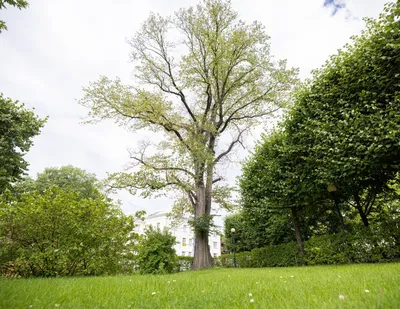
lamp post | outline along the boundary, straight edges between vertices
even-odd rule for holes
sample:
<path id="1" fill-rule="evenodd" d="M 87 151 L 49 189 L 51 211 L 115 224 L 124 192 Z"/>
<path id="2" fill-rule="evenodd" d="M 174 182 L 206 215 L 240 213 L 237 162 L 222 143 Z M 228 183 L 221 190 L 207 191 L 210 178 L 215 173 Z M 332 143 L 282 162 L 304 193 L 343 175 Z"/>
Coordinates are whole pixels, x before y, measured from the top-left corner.
<path id="1" fill-rule="evenodd" d="M 340 223 L 343 230 L 345 231 L 346 229 L 346 227 L 343 220 L 343 217 L 340 211 L 339 205 L 339 201 L 337 195 L 337 187 L 333 184 L 329 184 L 327 188 L 328 192 L 329 192 L 332 194 L 334 202 L 335 208 L 338 214 L 340 219 Z"/>
<path id="2" fill-rule="evenodd" d="M 236 267 L 236 254 L 235 256 L 236 250 L 235 233 L 236 232 L 235 228 L 231 228 L 232 239 L 233 251 L 233 262 L 235 269 Z"/>

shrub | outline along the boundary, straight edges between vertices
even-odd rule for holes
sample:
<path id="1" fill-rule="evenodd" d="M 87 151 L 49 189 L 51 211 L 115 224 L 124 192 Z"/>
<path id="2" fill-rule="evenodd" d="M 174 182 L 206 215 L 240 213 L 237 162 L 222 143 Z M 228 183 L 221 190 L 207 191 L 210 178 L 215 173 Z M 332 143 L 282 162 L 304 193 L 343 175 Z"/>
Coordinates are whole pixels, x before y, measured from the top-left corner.
<path id="1" fill-rule="evenodd" d="M 400 251 L 399 230 L 396 225 L 390 228 L 378 230 L 366 228 L 353 229 L 352 233 L 345 233 L 317 236 L 313 237 L 304 243 L 305 255 L 304 259 L 300 258 L 296 243 L 291 243 L 254 249 L 249 252 L 243 252 L 236 254 L 237 267 L 282 267 L 302 265 L 346 264 L 349 263 L 364 263 L 393 262 L 400 261 Z M 217 264 L 223 267 L 234 267 L 233 254 L 220 256 Z"/>
<path id="2" fill-rule="evenodd" d="M 174 236 L 167 230 L 160 231 L 159 229 L 155 229 L 150 225 L 146 230 L 139 241 L 138 252 L 138 262 L 139 272 L 143 274 L 164 274 L 173 272 L 176 268 L 176 264 L 177 262 L 175 249 L 173 247 L 176 241 Z"/>
<path id="3" fill-rule="evenodd" d="M 193 262 L 194 258 L 190 256 L 177 256 L 177 271 L 183 271 L 190 270 Z"/>

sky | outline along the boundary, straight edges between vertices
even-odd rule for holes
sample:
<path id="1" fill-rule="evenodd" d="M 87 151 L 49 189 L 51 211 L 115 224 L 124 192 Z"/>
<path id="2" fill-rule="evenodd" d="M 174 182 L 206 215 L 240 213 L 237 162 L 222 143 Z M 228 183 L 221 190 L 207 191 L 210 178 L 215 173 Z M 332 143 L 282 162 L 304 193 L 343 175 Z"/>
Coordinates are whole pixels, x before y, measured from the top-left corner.
<path id="1" fill-rule="evenodd" d="M 180 8 L 196 5 L 199 1 L 185 0 L 164 1 L 160 0 L 137 1 L 133 0 L 31 0 L 29 8 L 22 10 L 11 8 L 0 11 L 0 20 L 7 22 L 8 30 L 0 33 L 0 91 L 6 96 L 24 103 L 42 117 L 49 116 L 48 120 L 40 135 L 34 138 L 34 145 L 25 158 L 30 163 L 29 174 L 34 176 L 48 167 L 72 165 L 96 174 L 100 179 L 106 177 L 107 173 L 122 171 L 129 161 L 128 148 L 134 148 L 138 141 L 151 135 L 140 136 L 126 131 L 109 121 L 94 125 L 81 124 L 88 111 L 76 102 L 83 95 L 82 87 L 104 75 L 112 79 L 118 76 L 126 83 L 131 82 L 134 64 L 129 61 L 130 48 L 126 41 L 132 37 L 152 11 L 167 16 Z M 351 36 L 360 33 L 364 26 L 363 17 L 377 17 L 384 7 L 385 0 L 242 0 L 232 0 L 232 5 L 241 19 L 249 23 L 255 20 L 262 22 L 271 38 L 271 51 L 276 59 L 287 59 L 289 65 L 300 69 L 300 77 L 304 79 L 310 76 L 311 70 L 318 68 L 333 54 L 347 42 Z M 144 209 L 149 213 L 170 207 L 173 203 L 169 198 L 143 199 L 123 191 L 116 195 L 121 200 L 124 212 L 129 213 Z M 228 166 L 227 181 L 234 185 L 236 176 L 240 175 L 240 164 Z M 246 157 L 259 137 L 260 131 L 255 131 L 248 145 L 248 150 L 239 152 L 238 161 Z"/>

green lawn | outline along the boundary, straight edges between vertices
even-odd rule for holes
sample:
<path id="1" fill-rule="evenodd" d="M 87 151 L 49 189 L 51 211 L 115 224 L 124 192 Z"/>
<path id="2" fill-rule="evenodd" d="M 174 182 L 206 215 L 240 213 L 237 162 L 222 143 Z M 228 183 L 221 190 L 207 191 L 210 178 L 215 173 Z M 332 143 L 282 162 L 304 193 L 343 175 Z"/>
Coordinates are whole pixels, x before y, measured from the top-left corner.
<path id="1" fill-rule="evenodd" d="M 0 308 L 177 308 L 343 308 L 400 308 L 400 264 L 367 264 L 365 265 L 328 266 L 288 268 L 238 269 L 217 269 L 160 276 L 134 276 L 33 279 L 0 279 Z M 339 299 L 341 295 L 345 296 L 343 300 Z"/>

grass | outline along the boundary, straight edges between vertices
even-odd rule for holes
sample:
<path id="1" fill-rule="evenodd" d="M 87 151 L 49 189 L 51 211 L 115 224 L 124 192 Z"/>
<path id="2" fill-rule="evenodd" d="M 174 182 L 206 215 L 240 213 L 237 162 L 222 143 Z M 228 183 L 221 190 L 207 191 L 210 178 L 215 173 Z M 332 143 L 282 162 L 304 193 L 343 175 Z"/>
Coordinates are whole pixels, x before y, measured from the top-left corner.
<path id="1" fill-rule="evenodd" d="M 216 269 L 159 276 L 126 276 L 104 277 L 57 278 L 23 279 L 0 279 L 0 308 L 138 308 L 306 308 L 400 308 L 400 264 L 366 264 L 362 265 L 326 266 L 288 268 L 240 269 Z M 344 295 L 344 300 L 339 300 L 339 295 Z"/>

